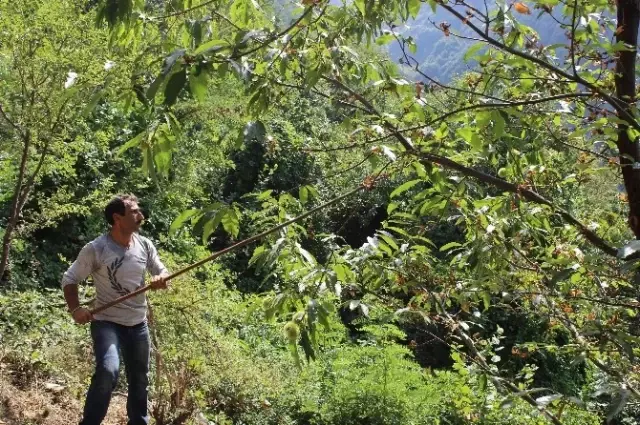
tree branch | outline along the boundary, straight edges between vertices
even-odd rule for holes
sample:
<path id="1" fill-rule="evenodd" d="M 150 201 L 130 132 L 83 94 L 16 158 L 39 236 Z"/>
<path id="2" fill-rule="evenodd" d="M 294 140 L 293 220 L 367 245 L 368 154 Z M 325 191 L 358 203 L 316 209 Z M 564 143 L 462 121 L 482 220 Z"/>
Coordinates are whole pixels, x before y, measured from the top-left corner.
<path id="1" fill-rule="evenodd" d="M 603 154 L 576 146 L 563 141 L 556 135 L 553 132 L 547 124 L 547 129 L 552 139 L 557 143 L 579 151 L 590 154 L 602 159 L 609 161 L 611 158 Z"/>
<path id="2" fill-rule="evenodd" d="M 309 6 L 290 26 L 280 32 L 273 35 L 266 40 L 255 47 L 244 52 L 240 52 L 234 55 L 232 55 L 227 59 L 233 60 L 237 59 L 255 52 L 267 46 L 272 42 L 288 33 L 299 24 L 305 18 L 312 12 L 314 8 L 313 6 Z"/>
<path id="3" fill-rule="evenodd" d="M 415 148 L 400 131 L 385 121 L 386 128 L 393 133 L 396 138 L 408 152 L 430 163 L 437 163 L 447 168 L 455 170 L 505 191 L 515 193 L 529 201 L 548 206 L 565 220 L 575 226 L 592 244 L 611 256 L 617 256 L 617 249 L 611 246 L 582 223 L 565 210 L 555 206 L 547 199 L 523 185 L 518 185 L 471 168 L 445 157 L 431 153 L 418 152 Z M 331 77 L 323 76 L 322 78 L 342 89 L 347 91 L 359 101 L 373 114 L 381 118 L 383 117 L 372 104 L 364 97 L 343 83 Z M 559 95 L 546 98 L 544 100 L 563 98 L 568 95 Z M 487 105 L 472 105 L 461 110 L 472 108 Z M 517 106 L 518 103 L 503 105 L 505 106 Z M 530 104 L 531 101 L 524 101 L 524 104 Z M 452 112 L 444 115 L 451 116 Z M 424 125 L 418 128 L 426 127 Z"/>
<path id="4" fill-rule="evenodd" d="M 618 111 L 631 126 L 640 131 L 640 125 L 633 115 L 628 112 L 625 107 L 626 102 L 605 92 L 600 88 L 578 76 L 574 76 L 559 68 L 541 59 L 508 46 L 493 38 L 485 34 L 476 26 L 467 20 L 453 7 L 443 2 L 439 2 L 439 5 L 462 21 L 466 25 L 490 44 L 498 48 L 514 55 L 520 57 L 538 65 L 571 81 L 576 82 L 588 88 L 602 97 Z"/>
<path id="5" fill-rule="evenodd" d="M 21 136 L 23 135 L 23 131 L 15 122 L 10 119 L 4 110 L 1 104 L 0 105 L 0 114 L 8 124 L 16 130 Z"/>
<path id="6" fill-rule="evenodd" d="M 186 14 L 195 10 L 205 7 L 209 5 L 217 2 L 219 0 L 208 0 L 210 1 L 205 1 L 205 2 L 187 9 L 168 14 L 162 16 L 154 17 L 154 19 L 165 19 Z M 235 24 L 231 24 L 234 25 L 235 27 Z"/>
<path id="7" fill-rule="evenodd" d="M 571 62 L 574 76 L 579 77 L 577 70 L 575 56 L 575 46 L 576 48 L 575 42 L 576 24 L 577 10 L 578 0 L 574 0 L 573 13 L 571 27 L 571 38 L 570 42 L 571 42 L 570 48 L 571 58 Z"/>

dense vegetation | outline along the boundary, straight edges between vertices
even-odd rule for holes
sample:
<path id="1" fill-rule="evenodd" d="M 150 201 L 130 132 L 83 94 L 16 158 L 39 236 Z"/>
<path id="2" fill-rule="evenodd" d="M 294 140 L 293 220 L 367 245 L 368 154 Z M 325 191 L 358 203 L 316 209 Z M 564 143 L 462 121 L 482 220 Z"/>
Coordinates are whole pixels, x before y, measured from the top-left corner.
<path id="1" fill-rule="evenodd" d="M 156 243 L 167 266 L 173 271 L 327 203 L 325 208 L 174 280 L 170 291 L 150 293 L 153 342 L 152 416 L 156 424 L 210 423 L 223 424 L 637 424 L 640 408 L 637 286 L 640 244 L 640 122 L 636 105 L 636 51 L 640 7 L 632 0 L 527 1 L 357 0 L 352 2 L 243 0 L 85 1 L 4 0 L 0 2 L 0 230 L 3 242 L 0 264 L 0 378 L 27 387 L 45 379 L 63 382 L 68 397 L 82 398 L 92 366 L 87 328 L 72 325 L 59 288 L 60 277 L 83 245 L 106 229 L 100 211 L 113 193 L 135 192 L 147 217 L 143 232 Z M 26 422 L 0 399 L 0 421 Z M 94 290 L 89 283 L 80 295 L 89 302 Z M 465 67 L 450 62 L 464 50 Z M 430 34 L 405 26 L 416 22 Z"/>

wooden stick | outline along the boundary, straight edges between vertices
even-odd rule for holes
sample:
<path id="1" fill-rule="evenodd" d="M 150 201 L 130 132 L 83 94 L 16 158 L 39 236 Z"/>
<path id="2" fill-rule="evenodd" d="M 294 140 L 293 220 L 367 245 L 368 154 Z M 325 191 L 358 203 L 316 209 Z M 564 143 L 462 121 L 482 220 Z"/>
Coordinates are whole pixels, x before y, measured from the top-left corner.
<path id="1" fill-rule="evenodd" d="M 238 242 L 226 248 L 216 252 L 210 256 L 188 266 L 169 275 L 165 280 L 170 280 L 190 271 L 225 254 L 231 252 L 254 242 L 289 225 L 299 221 L 313 214 L 350 196 L 366 187 L 362 185 L 354 189 L 308 211 L 283 223 L 247 239 Z M 91 310 L 91 314 L 94 315 L 137 295 L 141 294 L 152 288 L 151 285 L 146 285 L 130 293 Z"/>

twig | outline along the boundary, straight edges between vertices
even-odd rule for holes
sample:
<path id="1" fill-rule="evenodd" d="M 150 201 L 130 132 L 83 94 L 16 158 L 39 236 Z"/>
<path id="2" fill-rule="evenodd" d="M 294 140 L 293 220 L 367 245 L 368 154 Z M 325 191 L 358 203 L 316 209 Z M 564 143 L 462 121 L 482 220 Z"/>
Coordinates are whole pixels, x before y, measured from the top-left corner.
<path id="1" fill-rule="evenodd" d="M 238 53 L 229 57 L 228 59 L 233 60 L 237 59 L 255 52 L 265 47 L 277 39 L 287 34 L 294 28 L 305 18 L 313 11 L 313 6 L 309 6 L 301 15 L 297 20 L 293 22 L 290 26 L 278 33 L 277 33 L 255 47 L 247 51 Z"/>
<path id="2" fill-rule="evenodd" d="M 186 14 L 192 11 L 205 7 L 218 1 L 219 0 L 208 0 L 210 1 L 205 1 L 205 2 L 187 9 L 180 11 L 161 16 L 155 17 L 153 18 L 156 19 L 164 19 L 181 15 Z"/>
<path id="3" fill-rule="evenodd" d="M 571 62 L 574 76 L 578 77 L 578 74 L 576 64 L 575 55 L 575 51 L 576 43 L 575 45 L 576 24 L 577 10 L 578 0 L 574 0 L 573 13 L 571 27 L 571 38 L 570 42 Z"/>
<path id="4" fill-rule="evenodd" d="M 6 122 L 10 125 L 21 135 L 23 135 L 23 131 L 22 130 L 17 124 L 10 119 L 4 110 L 1 104 L 0 105 L 0 113 Z"/>

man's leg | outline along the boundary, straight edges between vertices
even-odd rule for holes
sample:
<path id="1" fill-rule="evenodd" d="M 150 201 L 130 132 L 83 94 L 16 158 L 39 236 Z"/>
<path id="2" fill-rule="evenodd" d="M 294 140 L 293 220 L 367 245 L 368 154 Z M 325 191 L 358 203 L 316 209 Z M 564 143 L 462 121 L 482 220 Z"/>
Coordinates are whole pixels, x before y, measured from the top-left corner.
<path id="1" fill-rule="evenodd" d="M 150 349 L 149 332 L 146 320 L 145 322 L 127 329 L 127 334 L 122 343 L 122 351 L 125 364 L 128 386 L 127 411 L 129 420 L 127 425 L 147 425 L 149 421 L 147 410 L 148 378 Z"/>
<path id="2" fill-rule="evenodd" d="M 100 425 L 106 414 L 108 409 L 112 393 L 117 383 L 119 367 L 119 355 L 118 351 L 119 345 L 117 327 L 114 323 L 103 321 L 93 321 L 91 324 L 91 331 L 96 361 L 96 366 L 87 395 L 85 403 L 83 419 L 80 425 Z"/>

